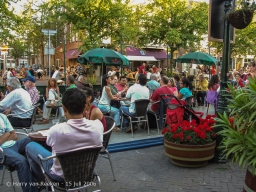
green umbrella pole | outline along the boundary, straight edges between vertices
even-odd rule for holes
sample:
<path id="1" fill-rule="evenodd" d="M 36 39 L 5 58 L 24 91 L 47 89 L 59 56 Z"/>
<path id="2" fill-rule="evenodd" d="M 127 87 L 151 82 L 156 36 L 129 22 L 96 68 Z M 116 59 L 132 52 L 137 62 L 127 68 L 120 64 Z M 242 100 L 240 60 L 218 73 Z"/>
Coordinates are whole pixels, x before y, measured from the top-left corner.
<path id="1" fill-rule="evenodd" d="M 103 73 L 103 62 L 102 65 L 102 75 L 101 76 L 105 75 Z"/>

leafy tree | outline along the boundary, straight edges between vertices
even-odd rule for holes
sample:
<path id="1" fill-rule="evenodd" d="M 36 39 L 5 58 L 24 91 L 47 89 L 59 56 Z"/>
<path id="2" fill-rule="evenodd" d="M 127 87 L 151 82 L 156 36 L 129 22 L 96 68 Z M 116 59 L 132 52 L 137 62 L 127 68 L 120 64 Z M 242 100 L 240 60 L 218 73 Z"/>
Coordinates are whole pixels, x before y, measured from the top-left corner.
<path id="1" fill-rule="evenodd" d="M 173 57 L 174 47 L 182 47 L 185 49 L 189 49 L 192 51 L 198 49 L 200 44 L 200 40 L 202 40 L 202 35 L 207 33 L 208 19 L 208 4 L 204 3 L 191 2 L 189 3 L 185 0 L 153 0 L 146 6 L 147 12 L 141 22 L 145 34 L 141 39 L 147 39 L 154 44 L 167 44 L 171 49 L 171 53 Z"/>
<path id="2" fill-rule="evenodd" d="M 111 37 L 112 47 L 125 41 L 129 42 L 135 39 L 138 31 L 138 26 L 135 28 L 132 22 L 132 7 L 128 7 L 129 0 L 124 2 L 121 0 L 111 1 L 113 0 L 92 0 L 88 1 L 80 0 L 71 0 L 61 4 L 65 11 L 60 12 L 61 17 L 63 22 L 65 21 L 72 26 L 70 30 L 74 33 L 78 33 L 79 39 L 81 39 L 83 44 L 81 48 L 84 50 L 86 50 L 98 47 L 102 45 L 102 40 Z"/>
<path id="3" fill-rule="evenodd" d="M 199 44 L 202 39 L 202 35 L 207 33 L 208 19 L 208 5 L 205 3 L 200 3 L 192 2 L 189 4 L 184 0 L 156 0 L 151 3 L 147 5 L 148 13 L 149 16 L 146 17 L 143 22 L 143 26 L 145 30 L 145 34 L 152 43 L 158 44 L 164 43 L 171 46 L 175 43 L 185 48 L 189 48 L 194 49 L 196 44 Z"/>
<path id="4" fill-rule="evenodd" d="M 10 47 L 12 47 L 11 52 L 12 57 L 15 59 L 15 62 L 18 67 L 18 63 L 19 63 L 18 61 L 24 54 L 26 50 L 26 45 L 25 47 L 24 42 L 21 41 L 23 40 L 17 39 L 12 40 L 14 41 L 10 41 Z"/>
<path id="5" fill-rule="evenodd" d="M 256 37 L 256 30 L 255 32 L 256 23 L 254 22 L 253 22 L 246 28 L 242 30 L 236 30 L 235 33 L 235 43 L 233 44 L 231 44 L 231 53 L 232 57 L 236 56 L 237 55 L 244 55 L 242 56 L 250 55 L 254 55 L 256 51 L 256 45 L 255 47 Z"/>
<path id="6" fill-rule="evenodd" d="M 24 5 L 22 15 L 23 24 L 20 28 L 19 33 L 23 35 L 26 42 L 26 54 L 29 58 L 31 54 L 39 55 L 41 58 L 42 64 L 44 64 L 44 48 L 48 42 L 48 36 L 46 36 L 42 33 L 42 29 L 57 30 L 58 34 L 51 36 L 51 46 L 56 47 L 59 43 L 59 39 L 58 37 L 63 35 L 62 30 L 62 23 L 58 21 L 58 15 L 55 13 L 59 10 L 57 8 L 58 4 L 54 5 L 55 1 L 43 2 L 35 0 L 30 0 Z"/>
<path id="7" fill-rule="evenodd" d="M 235 43 L 231 43 L 230 46 L 231 57 L 236 57 L 234 56 L 240 55 L 246 57 L 246 55 L 254 55 L 256 51 L 256 45 L 255 47 L 256 37 L 256 30 L 255 32 L 256 23 L 254 22 L 252 22 L 249 26 L 244 29 L 240 30 L 235 30 Z M 216 47 L 218 53 L 221 53 L 223 48 L 223 43 L 221 42 L 209 42 L 210 47 Z"/>
<path id="8" fill-rule="evenodd" d="M 9 39 L 12 38 L 12 33 L 11 35 L 10 31 L 15 31 L 15 30 L 19 25 L 21 21 L 19 17 L 14 13 L 14 9 L 12 8 L 11 10 L 10 7 L 11 3 L 15 3 L 18 1 L 14 0 L 1 0 L 0 3 L 0 20 L 1 18 L 0 27 L 0 42 L 5 42 Z"/>

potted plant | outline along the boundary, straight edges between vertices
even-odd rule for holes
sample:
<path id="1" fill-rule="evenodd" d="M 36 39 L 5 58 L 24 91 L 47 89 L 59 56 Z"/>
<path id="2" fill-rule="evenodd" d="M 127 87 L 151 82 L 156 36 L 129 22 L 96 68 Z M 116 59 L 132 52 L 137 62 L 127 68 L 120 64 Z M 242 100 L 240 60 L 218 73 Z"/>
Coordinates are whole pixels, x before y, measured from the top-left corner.
<path id="1" fill-rule="evenodd" d="M 188 167 L 200 167 L 206 165 L 210 159 L 214 158 L 215 145 L 216 147 L 215 138 L 216 135 L 214 131 L 213 126 L 215 123 L 214 117 L 217 117 L 214 115 L 207 115 L 205 120 L 201 118 L 198 124 L 194 119 L 190 122 L 186 120 L 179 124 L 173 124 L 166 127 L 162 130 L 162 134 L 164 134 L 164 138 L 165 154 L 170 158 L 172 163 L 179 166 Z"/>
<path id="2" fill-rule="evenodd" d="M 227 14 L 227 18 L 229 22 L 234 28 L 239 29 L 243 29 L 247 27 L 251 22 L 253 17 L 254 11 L 256 9 L 256 5 L 254 0 L 252 1 L 254 2 L 250 3 L 250 0 L 242 0 L 241 4 L 238 7 L 238 9 L 231 11 Z"/>
<path id="3" fill-rule="evenodd" d="M 231 86 L 229 86 L 231 97 L 229 101 L 228 108 L 230 109 L 230 113 L 219 114 L 219 118 L 216 119 L 216 123 L 215 127 L 222 127 L 222 130 L 217 133 L 222 135 L 223 139 L 220 146 L 224 153 L 227 159 L 229 156 L 235 164 L 236 163 L 243 168 L 247 167 L 247 170 L 244 188 L 252 191 L 256 191 L 256 178 L 255 174 L 256 166 L 256 79 L 249 78 L 251 83 L 242 88 L 238 88 L 236 89 Z"/>

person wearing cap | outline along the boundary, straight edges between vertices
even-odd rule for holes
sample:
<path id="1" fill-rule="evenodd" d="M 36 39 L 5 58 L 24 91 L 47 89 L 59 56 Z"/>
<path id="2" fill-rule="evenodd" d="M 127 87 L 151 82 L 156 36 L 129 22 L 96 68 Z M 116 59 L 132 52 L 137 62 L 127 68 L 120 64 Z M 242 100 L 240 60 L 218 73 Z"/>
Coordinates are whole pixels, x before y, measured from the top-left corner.
<path id="1" fill-rule="evenodd" d="M 20 81 L 24 82 L 23 83 L 25 88 L 30 95 L 33 106 L 34 105 L 39 101 L 39 93 L 35 85 L 36 80 L 35 77 L 31 76 L 28 76 Z"/>
<path id="2" fill-rule="evenodd" d="M 10 93 L 6 95 L 6 96 L 0 103 L 0 110 L 4 110 L 4 114 L 10 114 L 10 113 L 14 114 L 13 116 L 9 117 L 8 118 L 13 127 L 25 127 L 30 125 L 31 118 L 33 111 L 34 110 L 31 110 L 33 107 L 31 99 L 29 93 L 21 87 L 20 80 L 16 78 L 12 78 L 7 80 L 7 89 L 8 89 Z M 26 113 L 23 112 L 28 110 L 30 110 L 30 111 Z"/>

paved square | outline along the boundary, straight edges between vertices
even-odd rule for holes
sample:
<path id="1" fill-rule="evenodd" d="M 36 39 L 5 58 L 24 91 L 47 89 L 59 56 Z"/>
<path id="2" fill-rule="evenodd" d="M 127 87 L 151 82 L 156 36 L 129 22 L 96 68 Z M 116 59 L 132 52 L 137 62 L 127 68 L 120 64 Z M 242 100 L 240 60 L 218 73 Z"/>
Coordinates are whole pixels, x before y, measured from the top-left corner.
<path id="1" fill-rule="evenodd" d="M 115 174 L 117 181 L 113 181 L 113 178 L 109 162 L 108 160 L 101 157 L 99 157 L 96 167 L 96 171 L 99 175 L 102 183 L 101 188 L 103 192 L 167 192 L 165 191 L 172 192 L 241 192 L 243 187 L 246 170 L 242 170 L 238 165 L 233 165 L 229 159 L 226 164 L 218 164 L 211 162 L 206 167 L 196 168 L 183 168 L 175 166 L 170 162 L 169 158 L 164 155 L 164 145 L 154 147 L 128 151 L 113 153 L 111 155 L 113 163 Z M 10 180 L 9 173 L 6 172 L 3 184 L 0 188 L 1 192 L 13 191 L 11 187 L 7 187 L 6 184 Z M 15 182 L 19 181 L 18 180 L 16 172 L 13 172 Z M 16 192 L 20 192 L 22 191 L 20 187 L 16 187 Z M 96 188 L 92 188 L 90 191 L 96 190 Z M 2 171 L 1 169 L 0 174 L 2 176 Z"/>

